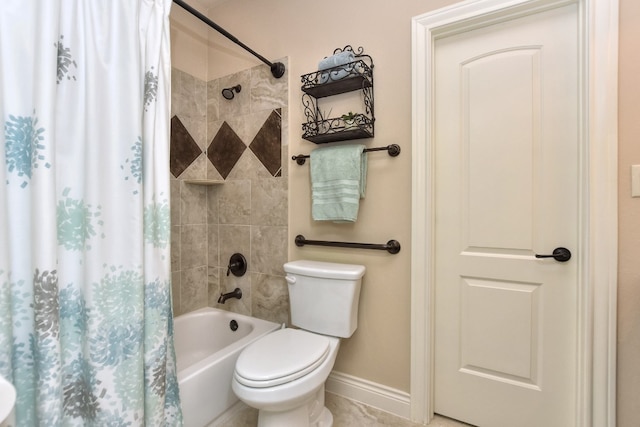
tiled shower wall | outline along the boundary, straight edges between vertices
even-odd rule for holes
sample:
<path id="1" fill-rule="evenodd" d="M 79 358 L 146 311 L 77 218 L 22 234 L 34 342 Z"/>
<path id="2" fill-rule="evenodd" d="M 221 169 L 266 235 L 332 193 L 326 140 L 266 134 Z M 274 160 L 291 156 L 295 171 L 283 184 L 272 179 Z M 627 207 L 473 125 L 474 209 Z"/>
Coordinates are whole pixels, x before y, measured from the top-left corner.
<path id="1" fill-rule="evenodd" d="M 283 266 L 287 259 L 288 211 L 287 151 L 286 147 L 288 98 L 287 74 L 280 79 L 273 78 L 268 67 L 262 65 L 222 78 L 205 82 L 177 69 L 172 69 L 172 139 L 171 143 L 172 271 L 174 314 L 179 315 L 208 305 L 277 322 L 288 322 L 289 304 Z M 236 252 L 242 253 L 248 261 L 248 272 L 242 277 L 226 274 L 230 256 Z M 243 290 L 242 300 L 230 299 L 224 305 L 216 303 L 220 292 L 231 292 L 236 286 Z M 242 87 L 232 100 L 223 99 L 221 90 L 238 84 Z M 220 181 L 212 185 L 200 185 L 185 181 L 206 179 Z"/>

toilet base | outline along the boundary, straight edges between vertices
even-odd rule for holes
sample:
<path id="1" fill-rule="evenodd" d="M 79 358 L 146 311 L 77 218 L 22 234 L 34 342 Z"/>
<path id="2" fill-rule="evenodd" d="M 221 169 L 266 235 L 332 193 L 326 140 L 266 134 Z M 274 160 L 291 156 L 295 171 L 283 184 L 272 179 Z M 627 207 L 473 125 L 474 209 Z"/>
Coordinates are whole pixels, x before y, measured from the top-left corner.
<path id="1" fill-rule="evenodd" d="M 277 411 L 259 410 L 258 417 L 258 427 L 333 427 L 333 417 L 331 413 L 324 405 L 324 386 L 322 386 L 312 399 L 297 407 L 286 411 Z"/>
<path id="2" fill-rule="evenodd" d="M 324 407 L 321 414 L 320 418 L 317 423 L 317 427 L 332 427 L 333 425 L 333 416 L 331 412 L 325 407 Z"/>

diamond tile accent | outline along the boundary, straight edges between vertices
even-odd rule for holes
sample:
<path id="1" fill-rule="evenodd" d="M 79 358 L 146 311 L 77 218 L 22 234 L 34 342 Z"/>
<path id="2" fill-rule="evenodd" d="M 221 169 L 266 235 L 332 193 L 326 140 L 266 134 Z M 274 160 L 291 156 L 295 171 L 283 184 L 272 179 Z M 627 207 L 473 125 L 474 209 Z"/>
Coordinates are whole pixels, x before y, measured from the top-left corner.
<path id="1" fill-rule="evenodd" d="M 272 176 L 281 176 L 281 109 L 275 109 L 269 116 L 261 128 L 258 132 L 249 146 L 251 150 L 266 168 Z"/>
<path id="2" fill-rule="evenodd" d="M 177 116 L 173 116 L 171 120 L 170 153 L 170 170 L 174 177 L 177 177 L 185 171 L 200 155 L 202 151 L 196 142 L 191 136 L 186 128 Z"/>
<path id="3" fill-rule="evenodd" d="M 228 124 L 224 122 L 210 144 L 207 151 L 207 156 L 213 165 L 225 180 L 247 147 L 243 142 Z"/>

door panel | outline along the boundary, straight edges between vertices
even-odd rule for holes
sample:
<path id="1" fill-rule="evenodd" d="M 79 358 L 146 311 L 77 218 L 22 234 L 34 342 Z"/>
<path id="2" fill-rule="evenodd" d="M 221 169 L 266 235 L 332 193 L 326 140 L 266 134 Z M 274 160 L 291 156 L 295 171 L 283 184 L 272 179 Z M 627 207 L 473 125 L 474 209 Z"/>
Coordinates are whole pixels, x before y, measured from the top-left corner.
<path id="1" fill-rule="evenodd" d="M 532 249 L 533 195 L 533 156 L 539 144 L 540 113 L 539 68 L 539 49 L 515 49 L 502 52 L 493 52 L 462 64 L 462 130 L 463 151 L 466 173 L 463 192 L 467 197 L 464 211 L 467 215 L 468 247 L 508 249 Z M 497 227 L 502 228 L 501 234 L 493 232 Z"/>
<path id="2" fill-rule="evenodd" d="M 461 369 L 467 373 L 487 377 L 499 381 L 510 382 L 537 388 L 538 377 L 537 350 L 539 324 L 541 319 L 539 307 L 540 284 L 511 282 L 476 278 L 463 277 L 461 281 L 461 337 L 460 341 Z"/>
<path id="3" fill-rule="evenodd" d="M 577 6 L 570 5 L 439 39 L 435 45 L 435 329 L 435 412 L 481 426 L 571 426 L 575 424 L 576 321 L 577 267 L 575 256 L 568 262 L 534 258 L 536 253 L 550 253 L 559 245 L 575 251 L 577 244 L 578 204 L 578 54 Z"/>

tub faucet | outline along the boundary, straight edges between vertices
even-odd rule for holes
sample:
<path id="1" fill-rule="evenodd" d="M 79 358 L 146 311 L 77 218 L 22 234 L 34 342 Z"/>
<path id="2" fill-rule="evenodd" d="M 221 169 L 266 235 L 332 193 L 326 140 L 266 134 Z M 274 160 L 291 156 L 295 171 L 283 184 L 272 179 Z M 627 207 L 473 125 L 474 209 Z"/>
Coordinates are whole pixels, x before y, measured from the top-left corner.
<path id="1" fill-rule="evenodd" d="M 242 299 L 242 290 L 239 288 L 235 288 L 232 292 L 226 293 L 221 293 L 219 298 L 217 303 L 224 304 L 228 299 L 233 298 Z"/>

